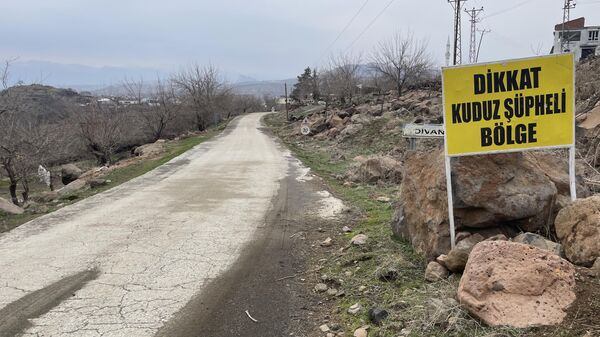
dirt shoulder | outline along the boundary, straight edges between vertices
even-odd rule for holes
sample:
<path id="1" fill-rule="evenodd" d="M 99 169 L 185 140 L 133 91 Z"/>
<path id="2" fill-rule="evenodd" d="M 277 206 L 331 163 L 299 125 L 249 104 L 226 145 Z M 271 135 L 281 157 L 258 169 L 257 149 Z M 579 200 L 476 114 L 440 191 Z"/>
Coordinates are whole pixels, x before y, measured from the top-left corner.
<path id="1" fill-rule="evenodd" d="M 426 259 L 415 252 L 409 243 L 393 237 L 390 224 L 394 211 L 394 204 L 398 199 L 399 187 L 398 183 L 381 181 L 375 183 L 348 181 L 349 174 L 355 167 L 355 156 L 363 156 L 402 153 L 407 145 L 398 132 L 389 129 L 389 125 L 400 125 L 403 121 L 384 116 L 364 125 L 360 132 L 340 141 L 316 137 L 304 137 L 299 134 L 299 123 L 287 123 L 284 116 L 272 115 L 266 120 L 271 128 L 303 163 L 321 177 L 331 191 L 348 205 L 356 208 L 358 216 L 353 217 L 347 224 L 353 231 L 339 235 L 328 252 L 329 256 L 313 282 L 318 283 L 325 279 L 327 284 L 343 292 L 344 296 L 331 298 L 321 293 L 320 298 L 328 305 L 328 315 L 316 324 L 326 320 L 339 323 L 346 336 L 352 336 L 355 330 L 362 327 L 368 327 L 368 336 L 418 337 L 431 336 L 496 336 L 571 336 L 576 337 L 600 331 L 592 316 L 598 312 L 598 279 L 579 273 L 578 278 L 578 299 L 570 309 L 564 323 L 557 327 L 522 329 L 488 327 L 472 317 L 457 303 L 456 296 L 460 275 L 454 275 L 447 280 L 429 284 L 425 279 Z M 387 317 L 378 324 L 374 323 L 369 314 L 370 309 L 380 309 L 387 311 Z M 367 244 L 359 246 L 348 245 L 349 240 L 356 234 L 368 235 Z M 355 313 L 348 309 L 354 306 L 360 308 Z M 292 115 L 300 115 L 297 119 L 302 120 L 302 111 Z M 316 335 L 327 336 L 322 333 Z"/>

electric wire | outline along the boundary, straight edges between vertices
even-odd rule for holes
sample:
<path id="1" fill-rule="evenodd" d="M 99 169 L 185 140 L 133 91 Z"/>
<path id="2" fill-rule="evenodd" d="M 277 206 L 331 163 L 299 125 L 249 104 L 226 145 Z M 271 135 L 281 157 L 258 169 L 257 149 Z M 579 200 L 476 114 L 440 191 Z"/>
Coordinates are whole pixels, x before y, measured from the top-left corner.
<path id="1" fill-rule="evenodd" d="M 499 15 L 503 14 L 510 11 L 514 10 L 523 6 L 537 0 L 526 0 L 511 7 L 492 13 L 483 17 L 482 20 Z"/>
<path id="2" fill-rule="evenodd" d="M 346 50 L 347 53 L 354 45 L 373 25 L 384 13 L 395 1 L 396 0 L 391 0 L 382 10 L 363 30 L 357 37 L 348 47 Z"/>
<path id="3" fill-rule="evenodd" d="M 348 22 L 333 41 L 324 51 L 319 57 L 315 63 L 318 64 L 327 53 L 335 44 L 348 29 L 360 14 L 365 8 L 370 1 L 371 0 L 366 0 L 363 4 L 355 14 Z"/>

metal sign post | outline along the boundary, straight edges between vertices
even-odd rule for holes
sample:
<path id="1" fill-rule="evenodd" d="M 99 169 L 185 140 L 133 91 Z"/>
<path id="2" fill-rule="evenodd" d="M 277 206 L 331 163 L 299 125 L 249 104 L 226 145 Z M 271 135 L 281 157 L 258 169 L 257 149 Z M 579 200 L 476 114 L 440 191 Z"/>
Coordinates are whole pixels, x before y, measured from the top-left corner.
<path id="1" fill-rule="evenodd" d="M 491 63 L 442 68 L 442 75 L 445 141 L 445 166 L 447 183 L 448 207 L 451 247 L 455 246 L 455 226 L 453 205 L 451 158 L 462 156 L 516 152 L 545 149 L 569 149 L 569 174 L 571 199 L 576 201 L 575 146 L 575 65 L 573 54 L 560 54 L 541 57 L 503 61 Z"/>

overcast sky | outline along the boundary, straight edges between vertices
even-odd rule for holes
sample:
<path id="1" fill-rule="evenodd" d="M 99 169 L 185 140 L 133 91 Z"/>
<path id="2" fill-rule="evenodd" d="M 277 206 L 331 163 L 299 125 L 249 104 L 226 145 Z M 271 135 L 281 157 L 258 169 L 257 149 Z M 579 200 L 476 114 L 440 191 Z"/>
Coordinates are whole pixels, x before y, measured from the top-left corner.
<path id="1" fill-rule="evenodd" d="M 148 67 L 169 71 L 194 62 L 202 63 L 211 62 L 227 72 L 243 74 L 262 79 L 278 79 L 296 76 L 306 66 L 320 65 L 324 60 L 321 55 L 349 49 L 367 55 L 377 42 L 390 36 L 397 30 L 410 30 L 417 36 L 428 40 L 432 55 L 439 65 L 443 65 L 447 39 L 452 35 L 452 9 L 446 0 L 395 0 L 364 34 L 358 38 L 373 19 L 389 4 L 391 0 L 369 0 L 350 27 L 329 50 L 330 45 L 358 10 L 365 4 L 364 0 L 77 0 L 14 0 L 2 2 L 0 26 L 0 58 L 18 57 L 22 60 L 38 60 L 98 66 Z M 562 0 L 471 0 L 464 3 L 467 8 L 485 6 L 481 27 L 493 30 L 484 38 L 480 61 L 530 56 L 540 47 L 546 54 L 551 49 L 553 25 L 562 21 Z M 600 0 L 580 0 L 571 17 L 586 16 L 588 25 L 600 25 Z M 463 14 L 463 56 L 468 59 L 469 28 L 468 16 Z"/>

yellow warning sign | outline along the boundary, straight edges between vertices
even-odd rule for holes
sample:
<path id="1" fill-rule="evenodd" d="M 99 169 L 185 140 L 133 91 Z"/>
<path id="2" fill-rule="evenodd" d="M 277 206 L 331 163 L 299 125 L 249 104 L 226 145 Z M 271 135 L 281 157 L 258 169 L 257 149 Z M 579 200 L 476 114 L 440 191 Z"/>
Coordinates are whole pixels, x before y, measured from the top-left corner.
<path id="1" fill-rule="evenodd" d="M 574 59 L 572 54 L 556 55 L 483 64 L 443 68 L 444 113 L 447 151 L 449 156 L 494 152 L 505 152 L 529 149 L 555 147 L 568 147 L 574 145 Z"/>

